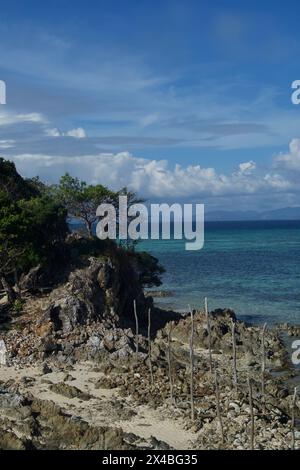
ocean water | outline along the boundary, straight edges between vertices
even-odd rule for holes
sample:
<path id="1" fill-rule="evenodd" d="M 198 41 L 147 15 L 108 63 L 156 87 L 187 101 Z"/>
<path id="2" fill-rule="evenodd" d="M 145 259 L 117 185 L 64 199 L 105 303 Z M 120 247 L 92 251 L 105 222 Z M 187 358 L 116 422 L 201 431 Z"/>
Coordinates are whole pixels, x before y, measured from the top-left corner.
<path id="1" fill-rule="evenodd" d="M 238 318 L 255 323 L 267 322 L 271 324 L 278 322 L 300 323 L 300 221 L 264 221 L 248 222 L 207 222 L 205 226 L 205 245 L 201 251 L 185 251 L 184 240 L 147 240 L 139 243 L 138 249 L 148 251 L 159 259 L 166 269 L 163 279 L 163 285 L 158 289 L 171 291 L 173 296 L 155 299 L 156 304 L 166 308 L 172 308 L 178 311 L 186 311 L 188 303 L 194 308 L 203 307 L 205 295 L 208 299 L 210 310 L 217 308 L 232 308 L 236 313 Z"/>

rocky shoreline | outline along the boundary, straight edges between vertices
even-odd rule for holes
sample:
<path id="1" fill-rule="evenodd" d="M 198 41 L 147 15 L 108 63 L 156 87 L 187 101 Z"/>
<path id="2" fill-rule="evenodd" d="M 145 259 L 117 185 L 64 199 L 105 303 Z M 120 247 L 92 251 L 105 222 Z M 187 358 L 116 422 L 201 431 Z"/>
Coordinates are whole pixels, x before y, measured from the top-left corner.
<path id="1" fill-rule="evenodd" d="M 32 280 L 32 273 L 23 280 L 23 287 L 27 282 L 27 291 L 21 312 L 10 313 L 9 321 L 1 323 L 0 336 L 2 347 L 0 371 L 0 449 L 249 449 L 251 445 L 250 425 L 254 424 L 254 449 L 287 449 L 300 447 L 299 419 L 300 415 L 299 400 L 295 405 L 296 427 L 292 427 L 293 380 L 296 373 L 290 363 L 290 359 L 281 333 L 296 337 L 299 333 L 299 326 L 281 325 L 265 333 L 265 400 L 261 392 L 262 342 L 262 328 L 239 321 L 231 310 L 217 310 L 209 313 L 213 369 L 211 373 L 209 357 L 209 330 L 205 312 L 195 310 L 193 343 L 194 353 L 194 420 L 191 415 L 191 372 L 190 353 L 191 315 L 164 311 L 155 307 L 151 298 L 146 298 L 136 279 L 134 267 L 126 267 L 133 280 L 120 276 L 120 267 L 110 260 L 91 257 L 84 265 L 71 271 L 66 280 L 46 292 L 30 293 L 28 286 Z M 237 387 L 233 382 L 232 324 L 235 328 L 237 379 Z M 135 349 L 137 341 L 132 304 L 136 299 L 139 321 L 138 354 Z M 151 355 L 152 377 L 150 371 L 147 313 L 151 309 Z M 253 415 L 250 406 L 248 383 L 252 383 Z M 218 390 L 216 390 L 215 369 L 218 375 Z M 7 307 L 1 302 L 2 315 Z"/>

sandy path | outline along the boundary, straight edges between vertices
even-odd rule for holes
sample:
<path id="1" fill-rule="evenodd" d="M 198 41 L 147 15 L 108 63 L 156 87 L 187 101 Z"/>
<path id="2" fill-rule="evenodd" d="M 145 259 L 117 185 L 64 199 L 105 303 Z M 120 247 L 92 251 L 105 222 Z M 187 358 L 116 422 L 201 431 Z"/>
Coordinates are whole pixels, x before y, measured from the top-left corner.
<path id="1" fill-rule="evenodd" d="M 137 406 L 128 398 L 120 397 L 117 389 L 96 389 L 94 384 L 102 374 L 92 370 L 93 364 L 88 362 L 76 364 L 69 374 L 75 379 L 67 382 L 92 396 L 91 400 L 83 401 L 77 398 L 68 398 L 48 390 L 51 383 L 62 382 L 67 372 L 54 372 L 43 375 L 39 367 L 26 367 L 19 369 L 13 367 L 0 366 L 0 380 L 5 382 L 12 379 L 17 382 L 21 381 L 21 391 L 28 391 L 38 398 L 46 400 L 52 400 L 68 413 L 78 416 L 94 425 L 107 425 L 122 428 L 125 432 L 132 433 L 144 439 L 148 439 L 152 436 L 159 440 L 163 441 L 174 448 L 183 450 L 190 448 L 190 443 L 196 439 L 198 434 L 184 430 L 184 422 L 180 419 L 164 418 L 164 409 L 154 410 L 145 405 Z M 117 402 L 135 415 L 125 418 L 115 407 Z M 35 379 L 30 383 L 23 383 L 22 378 Z"/>

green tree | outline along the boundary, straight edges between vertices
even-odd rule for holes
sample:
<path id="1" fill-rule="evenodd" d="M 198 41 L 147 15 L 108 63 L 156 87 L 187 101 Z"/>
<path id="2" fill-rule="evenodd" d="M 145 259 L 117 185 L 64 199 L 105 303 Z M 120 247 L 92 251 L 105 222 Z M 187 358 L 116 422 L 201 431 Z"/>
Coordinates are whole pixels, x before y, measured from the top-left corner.
<path id="1" fill-rule="evenodd" d="M 104 186 L 100 185 L 89 185 L 85 182 L 73 177 L 72 177 L 67 173 L 62 177 L 61 177 L 59 185 L 54 189 L 59 202 L 61 202 L 67 210 L 70 217 L 81 219 L 85 224 L 89 237 L 93 237 L 92 229 L 94 224 L 98 218 L 96 214 L 97 207 L 102 203 L 114 203 L 116 199 L 116 194 Z"/>
<path id="2" fill-rule="evenodd" d="M 28 198 L 39 195 L 37 189 L 32 186 L 17 173 L 14 163 L 10 161 L 0 158 L 0 191 L 5 194 L 11 199 L 17 200 L 23 198 Z"/>
<path id="3" fill-rule="evenodd" d="M 165 268 L 160 264 L 158 259 L 146 252 L 136 252 L 134 255 L 138 264 L 139 270 L 139 276 L 141 284 L 145 287 L 157 287 L 162 284 L 161 275 L 165 272 Z"/>
<path id="4" fill-rule="evenodd" d="M 16 282 L 19 272 L 25 272 L 35 265 L 45 263 L 52 257 L 56 246 L 62 243 L 65 238 L 68 228 L 66 222 L 66 212 L 64 208 L 48 197 L 44 196 L 29 199 L 29 200 L 22 199 L 15 202 L 8 202 L 6 197 L 6 204 L 3 204 L 3 197 L 0 209 L 0 270 L 2 282 L 6 290 L 9 283 L 9 279 L 13 275 Z"/>
<path id="5" fill-rule="evenodd" d="M 9 300 L 13 300 L 14 292 L 11 286 L 20 272 L 24 272 L 39 263 L 46 263 L 53 254 L 55 247 L 63 241 L 68 230 L 66 219 L 67 213 L 63 206 L 46 194 L 40 194 L 37 186 L 26 181 L 18 174 L 13 163 L 0 159 L 0 276 L 1 282 L 8 295 Z"/>
<path id="6" fill-rule="evenodd" d="M 143 199 L 138 197 L 136 193 L 132 191 L 128 190 L 128 188 L 124 187 L 116 193 L 116 198 L 117 220 L 117 225 L 119 225 L 119 214 L 118 197 L 121 196 L 126 196 L 127 198 L 127 215 L 129 207 L 133 205 L 134 204 L 138 204 L 143 203 L 146 201 Z M 136 245 L 137 245 L 138 241 L 128 238 L 125 240 L 120 240 L 119 243 L 125 249 L 134 251 Z M 127 216 L 127 234 L 128 232 L 128 227 L 130 223 L 135 217 L 133 216 Z"/>

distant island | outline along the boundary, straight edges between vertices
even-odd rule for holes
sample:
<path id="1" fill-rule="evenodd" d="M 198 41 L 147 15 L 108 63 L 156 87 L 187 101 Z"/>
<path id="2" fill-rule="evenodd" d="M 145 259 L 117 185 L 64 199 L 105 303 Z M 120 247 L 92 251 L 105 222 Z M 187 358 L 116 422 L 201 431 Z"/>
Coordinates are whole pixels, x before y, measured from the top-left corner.
<path id="1" fill-rule="evenodd" d="M 300 220 L 300 206 L 298 207 L 287 207 L 279 209 L 265 211 L 261 212 L 255 211 L 228 211 L 222 210 L 210 211 L 206 213 L 205 217 L 206 221 L 244 221 L 285 220 Z"/>

